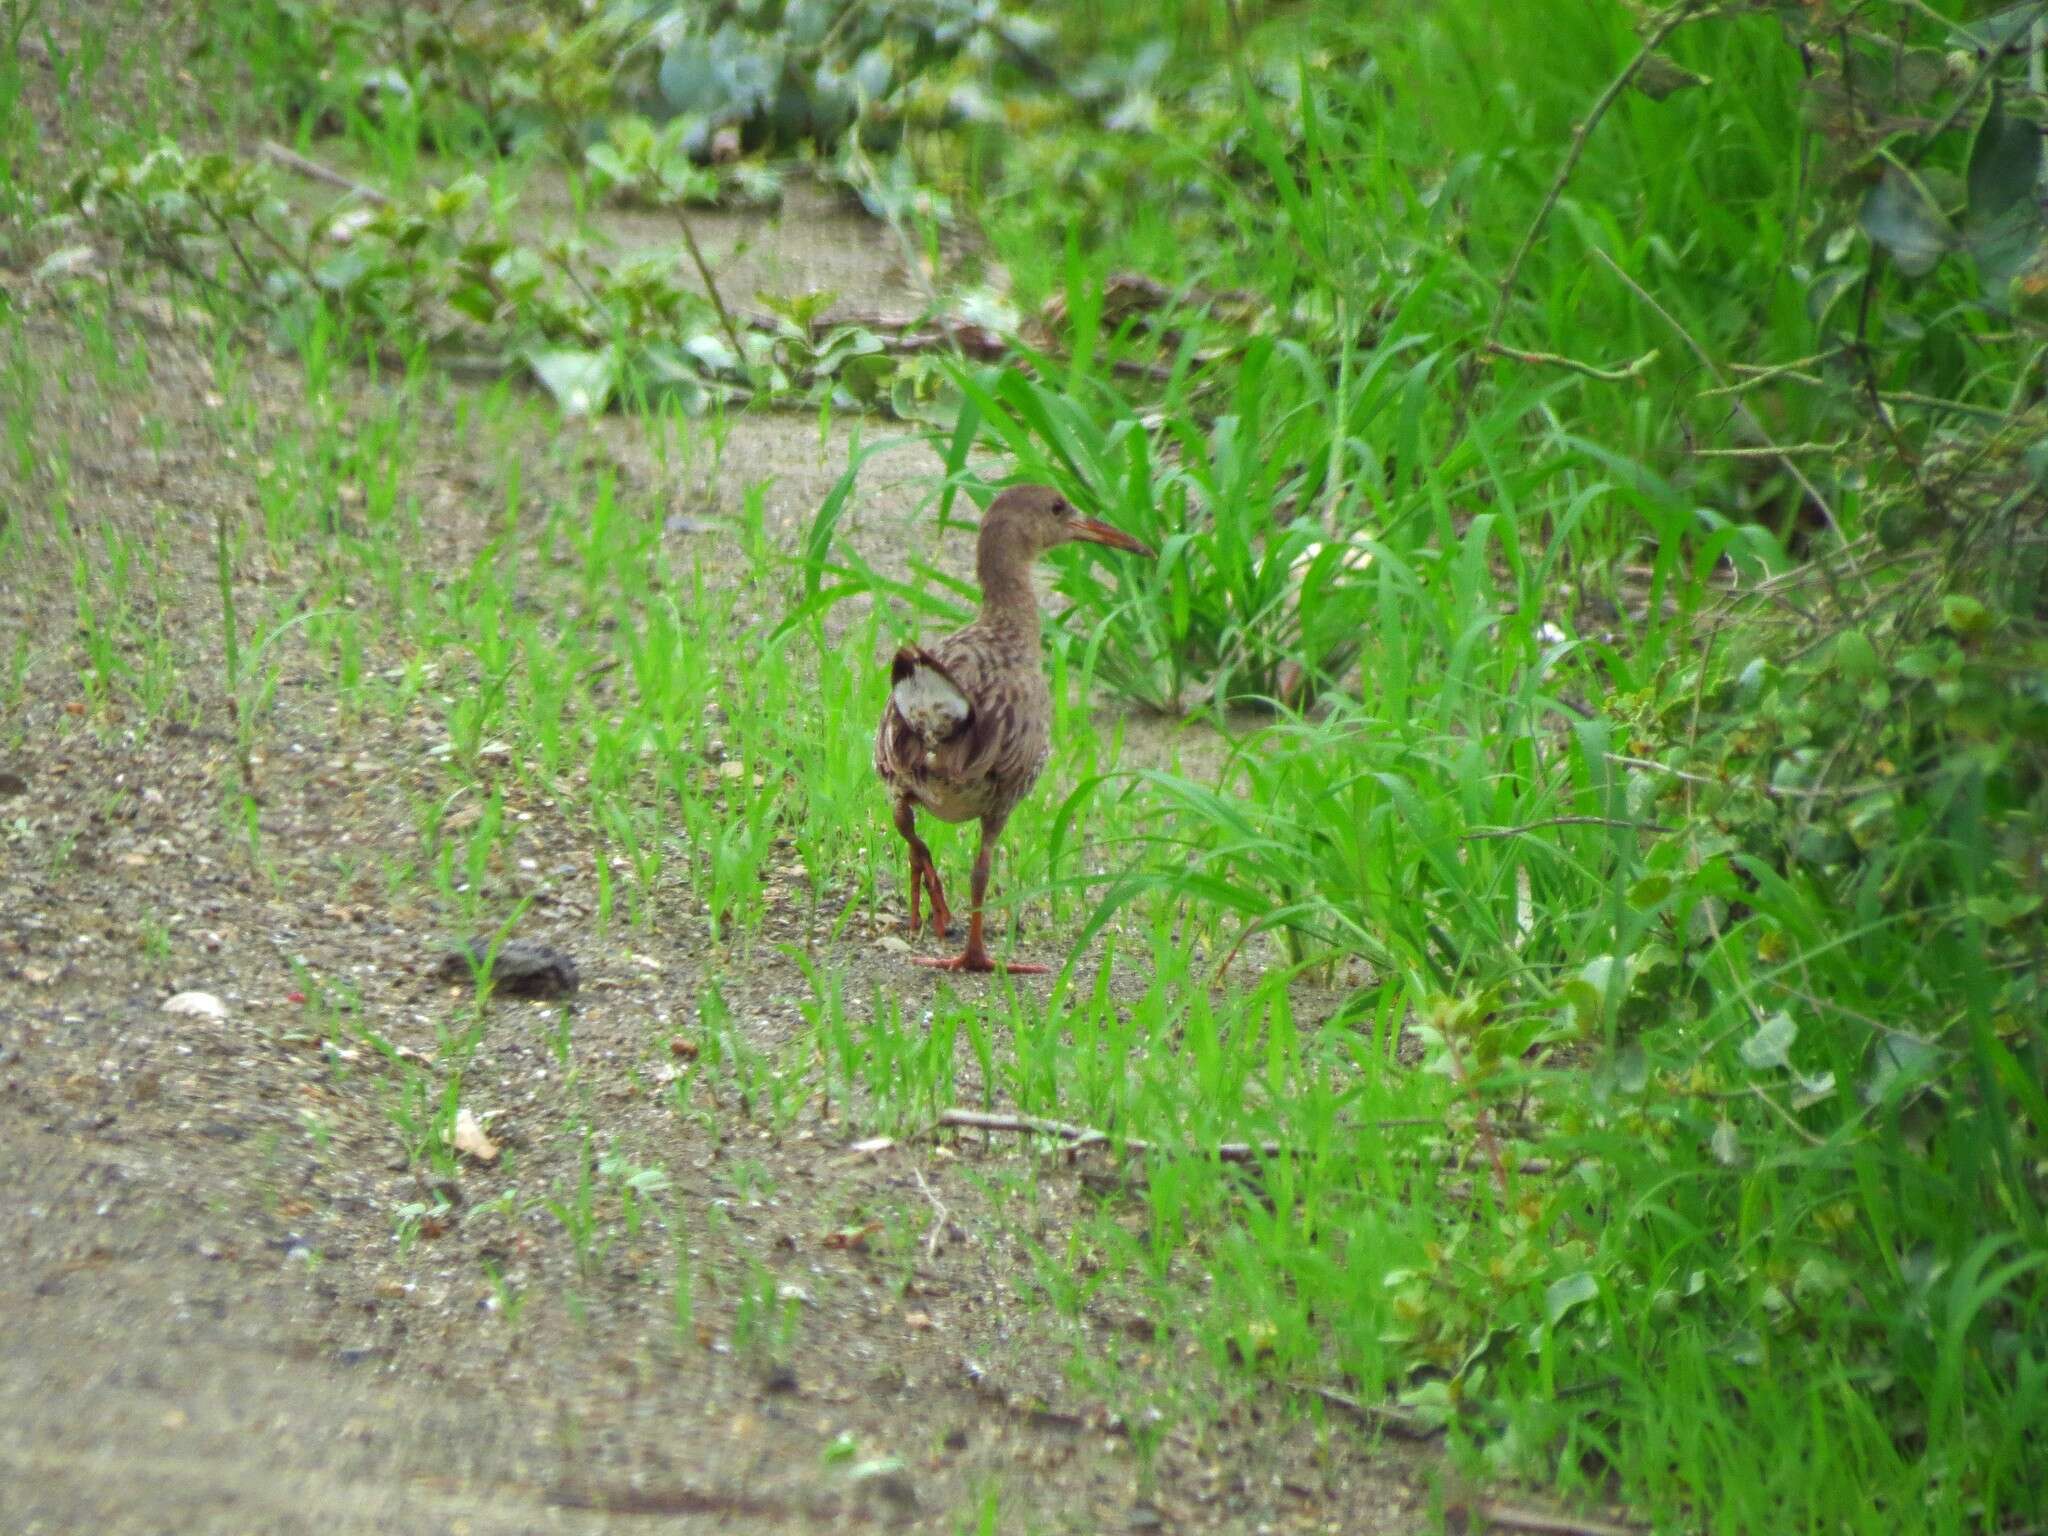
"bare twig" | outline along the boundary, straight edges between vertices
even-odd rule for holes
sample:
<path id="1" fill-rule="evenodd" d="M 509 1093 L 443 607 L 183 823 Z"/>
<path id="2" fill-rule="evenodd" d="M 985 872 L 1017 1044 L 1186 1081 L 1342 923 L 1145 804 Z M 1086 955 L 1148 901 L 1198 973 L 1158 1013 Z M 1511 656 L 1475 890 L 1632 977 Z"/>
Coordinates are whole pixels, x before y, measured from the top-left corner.
<path id="1" fill-rule="evenodd" d="M 934 1210 L 934 1219 L 925 1246 L 927 1260 L 935 1259 L 950 1219 L 947 1209 L 927 1183 L 921 1171 L 913 1165 L 912 1174 L 921 1192 Z"/>
<path id="2" fill-rule="evenodd" d="M 1482 1525 L 1549 1536 L 1639 1536 L 1647 1527 L 1580 1517 L 1558 1512 L 1527 1510 L 1489 1500 L 1479 1502 L 1474 1511 Z"/>
<path id="3" fill-rule="evenodd" d="M 1661 319 L 1689 348 L 1719 386 L 1727 382 L 1715 360 L 1670 312 L 1604 251 L 1595 247 L 1592 255 L 1609 269 L 1642 303 Z M 1841 537 L 1840 525 L 1828 501 L 1792 457 L 1779 452 L 1776 456 L 1818 509 L 1838 541 Z M 1733 403 L 1737 414 L 1762 443 L 1772 445 L 1772 437 L 1762 422 L 1746 404 L 1738 399 Z M 1832 590 L 1832 574 L 1828 578 Z"/>
<path id="4" fill-rule="evenodd" d="M 1603 382 L 1618 383 L 1637 378 L 1659 359 L 1660 350 L 1653 349 L 1621 368 L 1603 368 L 1560 354 L 1515 349 L 1490 340 L 1484 349 L 1489 353 L 1531 365 L 1556 367 Z"/>
<path id="5" fill-rule="evenodd" d="M 695 236 L 688 215 L 678 208 L 677 219 L 687 250 L 710 299 L 728 342 L 734 352 L 736 365 L 751 377 L 752 370 L 732 316 L 725 304 Z"/>
<path id="6" fill-rule="evenodd" d="M 1478 840 L 1514 837 L 1544 828 L 1560 826 L 1594 826 L 1669 834 L 1676 829 L 1654 822 L 1643 822 L 1589 815 L 1562 815 L 1515 826 L 1486 826 L 1473 829 L 1463 834 L 1462 840 Z"/>
<path id="7" fill-rule="evenodd" d="M 300 175 L 349 192 L 370 204 L 388 205 L 391 200 L 388 195 L 374 187 L 355 180 L 342 173 L 271 140 L 264 139 L 258 145 L 261 154 Z"/>
<path id="8" fill-rule="evenodd" d="M 1694 458 L 1767 458 L 1783 460 L 1790 455 L 1840 455 L 1855 446 L 1849 443 L 1807 442 L 1781 445 L 1775 443 L 1754 447 L 1694 447 L 1690 451 Z"/>
<path id="9" fill-rule="evenodd" d="M 1111 1144 L 1111 1137 L 1104 1131 L 1034 1116 L 991 1113 L 953 1108 L 943 1111 L 936 1125 L 996 1132 L 1050 1136 L 1068 1143 L 1071 1150 Z M 1223 1143 L 1213 1149 L 1221 1162 L 1245 1163 L 1291 1155 L 1291 1150 L 1279 1143 Z M 1153 1143 L 1132 1137 L 1122 1143 L 1126 1151 L 1142 1154 L 1155 1150 Z M 1435 1124 L 1434 1120 L 1419 1123 Z"/>
<path id="10" fill-rule="evenodd" d="M 1484 337 L 1483 348 L 1490 351 L 1500 336 L 1515 283 L 1524 264 L 1583 155 L 1592 132 L 1662 42 L 1698 7 L 1702 0 L 1678 0 L 1652 22 L 1638 50 L 1593 103 L 1585 118 L 1575 127 L 1564 158 L 1544 198 L 1500 280 L 1494 310 Z"/>
<path id="11" fill-rule="evenodd" d="M 1431 1423 L 1411 1413 L 1386 1405 L 1367 1403 L 1355 1396 L 1323 1385 L 1305 1382 L 1289 1383 L 1294 1390 L 1314 1396 L 1322 1401 L 1399 1438 L 1421 1441 L 1432 1439 L 1443 1433 L 1445 1426 Z"/>

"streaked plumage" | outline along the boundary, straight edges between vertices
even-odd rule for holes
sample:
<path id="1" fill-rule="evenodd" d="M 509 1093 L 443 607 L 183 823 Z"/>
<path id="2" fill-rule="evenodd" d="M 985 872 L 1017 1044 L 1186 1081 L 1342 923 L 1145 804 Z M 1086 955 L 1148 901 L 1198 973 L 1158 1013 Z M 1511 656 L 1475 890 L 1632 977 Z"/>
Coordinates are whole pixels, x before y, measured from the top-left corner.
<path id="1" fill-rule="evenodd" d="M 995 969 L 982 942 L 982 910 L 990 852 L 1010 814 L 1036 781 L 1050 753 L 1051 700 L 1039 652 L 1040 615 L 1029 569 L 1039 553 L 1062 542 L 1087 540 L 1150 555 L 1145 546 L 1105 524 L 1080 518 L 1058 493 L 1046 487 L 1017 487 L 998 495 L 984 519 L 977 546 L 977 571 L 983 591 L 982 611 L 974 623 L 926 646 L 904 646 L 892 662 L 892 691 L 876 737 L 875 766 L 895 798 L 895 825 L 910 847 L 910 931 L 918 932 L 921 894 L 930 894 L 934 930 L 944 935 L 951 919 L 929 850 L 914 829 L 918 809 L 948 822 L 981 821 L 981 841 L 973 871 L 973 906 L 966 950 L 952 961 L 918 961 L 971 972 Z M 1042 969 L 1012 964 L 1013 971 Z"/>

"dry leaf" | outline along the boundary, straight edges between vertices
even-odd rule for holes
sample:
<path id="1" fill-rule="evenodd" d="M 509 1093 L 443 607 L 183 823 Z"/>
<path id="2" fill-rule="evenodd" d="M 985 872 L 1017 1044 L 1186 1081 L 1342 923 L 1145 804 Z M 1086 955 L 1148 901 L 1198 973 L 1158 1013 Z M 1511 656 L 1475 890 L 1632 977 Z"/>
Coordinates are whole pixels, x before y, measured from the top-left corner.
<path id="1" fill-rule="evenodd" d="M 454 1149 L 484 1164 L 495 1162 L 500 1152 L 500 1146 L 489 1138 L 475 1114 L 466 1107 L 458 1110 L 453 1137 Z"/>

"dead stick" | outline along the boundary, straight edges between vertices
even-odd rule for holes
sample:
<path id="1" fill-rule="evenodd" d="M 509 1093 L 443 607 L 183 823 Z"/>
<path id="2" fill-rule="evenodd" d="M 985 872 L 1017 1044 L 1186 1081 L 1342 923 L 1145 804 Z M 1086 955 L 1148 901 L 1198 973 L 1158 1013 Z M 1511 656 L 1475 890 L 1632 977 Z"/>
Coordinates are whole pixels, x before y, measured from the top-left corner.
<path id="1" fill-rule="evenodd" d="M 1353 1395 L 1313 1383 L 1290 1383 L 1295 1390 L 1307 1393 L 1361 1420 L 1379 1427 L 1398 1438 L 1417 1440 L 1431 1439 L 1444 1432 L 1444 1426 L 1432 1424 L 1400 1409 L 1365 1402 Z"/>
<path id="2" fill-rule="evenodd" d="M 267 138 L 259 143 L 260 153 L 300 175 L 350 192 L 370 203 L 384 205 L 391 201 L 387 195 L 375 188 L 360 182 Z"/>
<path id="3" fill-rule="evenodd" d="M 1113 1143 L 1105 1131 L 1041 1117 L 950 1108 L 941 1113 L 934 1126 L 1008 1133 L 1044 1135 L 1066 1141 L 1072 1150 Z M 1302 1155 L 1301 1150 L 1275 1142 L 1224 1142 L 1213 1148 L 1220 1161 L 1235 1163 Z M 1371 1121 L 1364 1129 L 1426 1128 L 1442 1125 L 1436 1117 L 1406 1117 Z M 1518 1172 L 1537 1176 L 1555 1171 L 1557 1166 L 1551 1159 L 1531 1158 L 1515 1165 Z M 1131 1137 L 1122 1144 L 1127 1151 L 1142 1154 L 1160 1150 L 1155 1143 Z M 1456 1164 L 1455 1156 L 1446 1158 L 1447 1164 Z M 1493 1160 L 1500 1162 L 1496 1148 Z"/>
<path id="4" fill-rule="evenodd" d="M 1484 1524 L 1515 1530 L 1540 1533 L 1544 1536 L 1639 1536 L 1645 1527 L 1577 1517 L 1566 1514 L 1522 1509 L 1492 1501 L 1482 1501 L 1474 1510 Z"/>
<path id="5" fill-rule="evenodd" d="M 936 1125 L 1007 1133 L 1048 1135 L 1068 1142 L 1075 1151 L 1088 1146 L 1110 1144 L 1111 1138 L 1104 1131 L 1034 1116 L 995 1114 L 954 1108 L 941 1113 Z M 1222 1143 L 1214 1149 L 1220 1160 L 1227 1162 L 1247 1162 L 1290 1155 L 1290 1150 L 1278 1143 Z M 1155 1150 L 1153 1143 L 1132 1137 L 1123 1143 L 1127 1151 L 1143 1154 Z"/>

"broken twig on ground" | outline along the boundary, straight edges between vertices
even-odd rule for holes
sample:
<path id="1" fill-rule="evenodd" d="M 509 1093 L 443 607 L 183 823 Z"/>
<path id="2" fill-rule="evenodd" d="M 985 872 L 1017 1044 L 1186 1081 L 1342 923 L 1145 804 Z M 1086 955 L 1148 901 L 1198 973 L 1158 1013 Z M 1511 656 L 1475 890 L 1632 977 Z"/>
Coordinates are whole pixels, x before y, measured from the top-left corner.
<path id="1" fill-rule="evenodd" d="M 259 150 L 266 157 L 300 175 L 350 192 L 367 202 L 379 205 L 386 205 L 392 200 L 384 193 L 270 139 L 259 142 Z"/>

